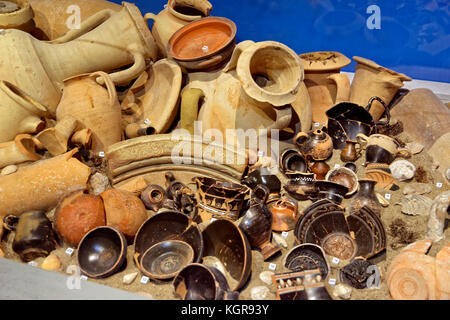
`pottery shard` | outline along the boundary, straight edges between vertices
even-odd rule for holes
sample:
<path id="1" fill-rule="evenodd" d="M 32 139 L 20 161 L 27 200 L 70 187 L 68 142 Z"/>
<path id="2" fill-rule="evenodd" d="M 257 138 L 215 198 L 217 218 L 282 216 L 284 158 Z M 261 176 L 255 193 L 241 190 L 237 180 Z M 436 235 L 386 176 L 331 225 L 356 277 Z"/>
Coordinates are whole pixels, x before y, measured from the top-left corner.
<path id="1" fill-rule="evenodd" d="M 127 285 L 131 284 L 136 278 L 138 274 L 138 272 L 136 272 L 128 274 L 123 277 L 123 283 Z"/>
<path id="2" fill-rule="evenodd" d="M 127 236 L 134 237 L 139 228 L 147 219 L 147 215 L 145 207 L 141 200 L 136 196 L 129 192 L 117 189 L 111 189 L 100 194 L 103 200 L 106 214 L 107 225 L 116 227 Z"/>
<path id="3" fill-rule="evenodd" d="M 384 197 L 380 194 L 378 193 L 376 193 L 376 196 L 378 200 L 383 207 L 388 207 L 390 204 L 390 202 Z"/>
<path id="4" fill-rule="evenodd" d="M 287 242 L 286 241 L 283 237 L 278 234 L 273 232 L 272 235 L 273 241 L 279 246 L 284 247 L 282 248 L 287 248 L 288 246 Z"/>
<path id="5" fill-rule="evenodd" d="M 3 175 L 8 175 L 13 173 L 17 171 L 17 169 L 18 169 L 16 165 L 9 165 L 7 166 L 2 169 L 0 174 Z"/>
<path id="6" fill-rule="evenodd" d="M 96 173 L 90 177 L 90 184 L 92 191 L 94 195 L 98 195 L 105 191 L 109 185 L 109 181 L 107 177 L 100 173 L 98 172 Z"/>
<path id="7" fill-rule="evenodd" d="M 407 215 L 416 216 L 418 215 L 425 216 L 429 214 L 433 201 L 433 200 L 423 195 L 411 194 L 412 195 L 407 195 L 402 198 L 400 203 L 396 204 L 402 206 L 401 212 Z"/>
<path id="8" fill-rule="evenodd" d="M 272 283 L 272 275 L 274 275 L 274 273 L 270 271 L 264 271 L 260 273 L 259 277 L 262 281 L 268 285 L 271 285 Z"/>
<path id="9" fill-rule="evenodd" d="M 407 143 L 406 146 L 407 149 L 410 150 L 411 154 L 417 154 L 423 151 L 424 147 L 422 144 L 415 142 L 410 142 L 412 143 Z"/>
<path id="10" fill-rule="evenodd" d="M 264 286 L 258 286 L 251 289 L 251 294 L 252 300 L 265 300 L 270 292 L 269 288 L 268 288 Z"/>
<path id="11" fill-rule="evenodd" d="M 412 183 L 405 186 L 405 188 L 403 190 L 403 194 L 406 195 L 413 194 L 417 194 L 421 195 L 430 193 L 432 192 L 432 188 L 429 184 L 421 183 Z"/>
<path id="12" fill-rule="evenodd" d="M 348 286 L 341 283 L 337 284 L 339 285 L 336 285 L 333 291 L 333 295 L 340 298 L 344 300 L 348 300 L 351 298 L 352 292 L 352 288 Z"/>
<path id="13" fill-rule="evenodd" d="M 55 271 L 60 269 L 61 267 L 61 263 L 59 259 L 56 255 L 52 254 L 45 258 L 41 266 L 42 269 L 51 271 Z"/>

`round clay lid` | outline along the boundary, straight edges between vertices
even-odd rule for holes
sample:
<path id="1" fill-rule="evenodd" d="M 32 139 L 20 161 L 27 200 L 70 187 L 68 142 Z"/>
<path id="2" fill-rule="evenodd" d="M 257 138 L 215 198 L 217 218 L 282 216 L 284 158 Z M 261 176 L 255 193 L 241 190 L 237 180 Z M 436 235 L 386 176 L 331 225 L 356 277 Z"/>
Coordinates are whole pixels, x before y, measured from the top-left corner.
<path id="1" fill-rule="evenodd" d="M 400 77 L 400 80 L 405 81 L 412 81 L 412 79 L 406 75 L 397 72 L 386 68 L 379 65 L 373 61 L 368 59 L 356 56 L 354 56 L 353 59 L 355 61 L 359 64 L 362 64 L 375 69 L 382 70 L 396 76 Z"/>
<path id="2" fill-rule="evenodd" d="M 299 55 L 303 65 L 305 71 L 320 71 L 335 70 L 340 69 L 350 64 L 351 60 L 344 55 L 338 52 L 328 51 L 320 51 L 316 52 L 312 52 L 306 53 Z"/>

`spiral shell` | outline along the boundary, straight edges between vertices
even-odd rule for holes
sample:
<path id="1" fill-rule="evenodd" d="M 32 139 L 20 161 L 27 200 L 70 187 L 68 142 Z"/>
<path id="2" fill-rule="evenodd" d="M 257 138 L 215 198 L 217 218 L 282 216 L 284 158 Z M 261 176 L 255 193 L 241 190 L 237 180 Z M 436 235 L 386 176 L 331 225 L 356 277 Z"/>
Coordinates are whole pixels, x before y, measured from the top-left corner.
<path id="1" fill-rule="evenodd" d="M 414 216 L 420 215 L 421 216 L 426 216 L 429 214 L 431 206 L 432 206 L 433 200 L 425 196 L 416 194 L 411 194 L 402 197 L 401 202 L 396 204 L 402 206 L 401 210 L 403 214 Z"/>

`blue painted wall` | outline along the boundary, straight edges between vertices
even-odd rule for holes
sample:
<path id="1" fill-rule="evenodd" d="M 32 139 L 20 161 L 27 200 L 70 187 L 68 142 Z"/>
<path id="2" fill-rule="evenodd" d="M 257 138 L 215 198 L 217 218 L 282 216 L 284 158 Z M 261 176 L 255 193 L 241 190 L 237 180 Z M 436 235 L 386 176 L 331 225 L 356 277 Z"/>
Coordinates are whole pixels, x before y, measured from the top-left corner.
<path id="1" fill-rule="evenodd" d="M 214 5 L 211 15 L 227 17 L 236 23 L 238 30 L 237 37 L 239 41 L 250 39 L 255 41 L 272 40 L 284 43 L 299 53 L 326 50 L 341 52 L 349 57 L 356 56 L 366 57 L 384 66 L 406 74 L 415 79 L 450 82 L 450 0 L 348 0 L 209 0 Z M 162 0 L 129 0 L 139 6 L 143 13 L 150 12 L 157 13 L 162 10 L 166 1 Z M 368 29 L 367 22 L 373 13 L 366 13 L 370 5 L 377 5 L 380 10 L 380 29 Z M 353 72 L 355 64 L 353 63 L 344 69 Z"/>

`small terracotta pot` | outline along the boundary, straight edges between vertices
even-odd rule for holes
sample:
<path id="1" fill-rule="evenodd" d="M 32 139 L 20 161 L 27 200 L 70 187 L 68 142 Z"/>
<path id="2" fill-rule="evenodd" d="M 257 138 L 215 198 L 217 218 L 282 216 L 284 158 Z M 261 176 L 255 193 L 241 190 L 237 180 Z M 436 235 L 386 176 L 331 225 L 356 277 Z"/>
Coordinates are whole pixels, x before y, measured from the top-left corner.
<path id="1" fill-rule="evenodd" d="M 103 278 L 108 277 L 117 272 L 122 266 L 126 259 L 127 253 L 127 242 L 122 232 L 114 227 L 102 226 L 94 229 L 87 233 L 81 240 L 77 250 L 77 261 L 82 273 L 92 278 Z"/>
<path id="2" fill-rule="evenodd" d="M 236 25 L 230 19 L 219 17 L 207 17 L 192 22 L 183 27 L 173 34 L 168 43 L 167 49 L 168 55 L 172 58 L 180 65 L 189 70 L 207 70 L 211 71 L 226 63 L 231 57 L 235 46 L 236 32 Z"/>
<path id="3" fill-rule="evenodd" d="M 100 194 L 100 196 L 103 200 L 106 216 L 106 221 L 108 226 L 116 227 L 128 237 L 133 238 L 136 234 L 138 230 L 148 217 L 143 202 L 136 196 L 129 192 L 117 189 L 110 189 Z"/>
<path id="4" fill-rule="evenodd" d="M 361 148 L 358 142 L 350 140 L 346 140 L 346 144 L 344 148 L 342 150 L 340 156 L 341 161 L 346 162 L 353 162 L 357 160 L 361 154 Z"/>
<path id="5" fill-rule="evenodd" d="M 85 234 L 91 230 L 97 227 L 106 225 L 105 212 L 102 200 L 99 196 L 84 194 L 82 192 L 78 192 L 63 199 L 56 209 L 55 214 L 55 225 L 56 229 L 63 239 L 71 245 L 77 246 Z"/>
<path id="6" fill-rule="evenodd" d="M 314 163 L 309 168 L 311 172 L 315 174 L 316 181 L 317 180 L 324 180 L 326 176 L 330 169 L 330 166 L 323 160 L 317 160 L 319 161 L 314 161 Z"/>
<path id="7" fill-rule="evenodd" d="M 278 232 L 289 231 L 294 229 L 298 216 L 297 205 L 291 201 L 285 199 L 281 199 L 271 206 L 269 208 L 272 213 L 273 219 L 272 230 Z"/>

